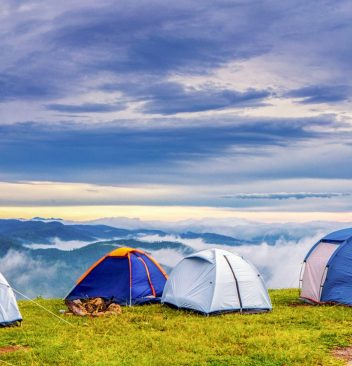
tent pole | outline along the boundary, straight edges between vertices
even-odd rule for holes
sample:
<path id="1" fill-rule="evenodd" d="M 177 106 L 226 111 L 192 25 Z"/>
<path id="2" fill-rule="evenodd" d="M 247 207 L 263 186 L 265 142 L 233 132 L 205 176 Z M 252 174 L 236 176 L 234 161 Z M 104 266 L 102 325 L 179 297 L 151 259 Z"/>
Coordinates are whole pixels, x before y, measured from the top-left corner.
<path id="1" fill-rule="evenodd" d="M 321 301 L 321 297 L 323 288 L 326 280 L 328 268 L 328 266 L 326 266 L 323 273 L 321 280 L 319 291 L 319 302 Z"/>
<path id="2" fill-rule="evenodd" d="M 132 304 L 132 273 L 131 262 L 130 253 L 128 253 L 129 268 L 130 274 L 130 287 L 129 291 L 130 289 L 129 296 L 129 305 L 131 308 Z"/>
<path id="3" fill-rule="evenodd" d="M 234 278 L 236 284 L 236 288 L 239 301 L 240 305 L 240 311 L 242 314 L 243 306 L 241 296 L 240 294 L 238 281 L 234 271 L 226 255 L 224 255 L 224 257 L 228 264 L 230 268 Z"/>

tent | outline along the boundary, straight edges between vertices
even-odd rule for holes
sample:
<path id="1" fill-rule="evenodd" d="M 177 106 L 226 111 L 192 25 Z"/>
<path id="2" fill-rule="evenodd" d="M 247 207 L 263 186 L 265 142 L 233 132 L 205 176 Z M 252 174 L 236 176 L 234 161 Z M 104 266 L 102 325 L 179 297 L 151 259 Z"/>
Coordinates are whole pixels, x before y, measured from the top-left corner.
<path id="1" fill-rule="evenodd" d="M 22 317 L 18 308 L 15 296 L 12 289 L 3 275 L 0 272 L 0 326 L 10 326 L 22 321 Z"/>
<path id="2" fill-rule="evenodd" d="M 95 263 L 79 278 L 75 286 L 66 297 L 67 300 L 100 297 L 111 300 L 122 305 L 128 305 L 159 301 L 167 278 L 166 273 L 156 261 L 156 260 L 141 250 L 124 247 L 113 250 Z"/>
<path id="3" fill-rule="evenodd" d="M 162 297 L 162 302 L 181 308 L 194 310 L 206 314 L 230 311 L 247 311 L 258 312 L 271 310 L 272 306 L 266 287 L 260 275 L 255 267 L 249 262 L 242 257 L 224 250 L 216 249 L 208 249 L 190 255 L 181 260 L 171 273 L 166 283 Z"/>
<path id="4" fill-rule="evenodd" d="M 304 260 L 301 272 L 300 281 L 300 285 L 301 289 L 300 298 L 308 302 L 319 303 L 339 303 L 348 305 L 352 305 L 352 228 L 337 231 L 329 234 L 317 242 L 308 252 Z"/>

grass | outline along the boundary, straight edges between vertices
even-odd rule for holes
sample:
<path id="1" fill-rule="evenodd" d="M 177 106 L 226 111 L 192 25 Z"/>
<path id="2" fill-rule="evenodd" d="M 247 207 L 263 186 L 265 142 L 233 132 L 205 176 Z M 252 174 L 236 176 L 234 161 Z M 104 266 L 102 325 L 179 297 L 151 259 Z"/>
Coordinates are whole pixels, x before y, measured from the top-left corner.
<path id="1" fill-rule="evenodd" d="M 329 365 L 343 365 L 344 361 L 335 358 L 331 353 L 332 349 L 339 346 L 348 346 L 352 341 L 352 308 L 337 306 L 322 306 L 318 307 L 302 305 L 297 299 L 298 290 L 274 290 L 270 292 L 273 303 L 273 311 L 269 313 L 250 315 L 234 313 L 208 317 L 159 305 L 123 308 L 123 315 L 111 318 L 90 318 L 66 317 L 75 327 L 65 324 L 28 301 L 23 301 L 19 303 L 24 320 L 22 327 L 0 329 L 0 347 L 18 345 L 26 347 L 13 352 L 0 354 L 0 364 L 25 365 L 122 365 L 246 365 L 250 366 Z M 46 300 L 40 299 L 39 302 L 55 313 L 64 308 L 62 300 Z"/>

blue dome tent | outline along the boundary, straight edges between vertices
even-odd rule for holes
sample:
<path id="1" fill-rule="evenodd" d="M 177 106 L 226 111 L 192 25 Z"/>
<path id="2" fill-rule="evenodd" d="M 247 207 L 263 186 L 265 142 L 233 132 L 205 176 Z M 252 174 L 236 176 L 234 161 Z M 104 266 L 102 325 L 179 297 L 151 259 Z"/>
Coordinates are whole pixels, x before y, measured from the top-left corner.
<path id="1" fill-rule="evenodd" d="M 101 297 L 112 301 L 121 305 L 132 305 L 159 301 L 167 279 L 166 273 L 154 259 L 142 250 L 124 247 L 116 249 L 104 256 L 91 266 L 78 280 L 75 286 L 66 297 L 67 300 L 84 299 L 88 298 Z"/>
<path id="2" fill-rule="evenodd" d="M 301 291 L 300 298 L 306 301 L 316 303 L 338 303 L 348 305 L 352 305 L 352 228 L 337 231 L 329 234 L 317 242 L 309 251 L 304 260 L 301 274 L 300 283 Z"/>

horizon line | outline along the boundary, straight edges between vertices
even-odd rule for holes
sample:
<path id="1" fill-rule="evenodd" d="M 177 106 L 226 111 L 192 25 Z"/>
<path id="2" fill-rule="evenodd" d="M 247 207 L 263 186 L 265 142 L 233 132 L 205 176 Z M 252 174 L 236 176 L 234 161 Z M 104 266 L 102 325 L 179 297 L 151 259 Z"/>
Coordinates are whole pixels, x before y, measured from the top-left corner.
<path id="1" fill-rule="evenodd" d="M 298 222 L 321 221 L 352 222 L 352 211 L 326 211 L 322 212 L 316 211 L 267 211 L 241 210 L 223 207 L 193 206 L 164 206 L 142 205 L 71 205 L 63 206 L 4 206 L 0 207 L 0 218 L 17 219 L 31 219 L 39 216 L 44 218 L 55 217 L 59 217 L 65 220 L 89 221 L 104 218 L 118 218 L 139 219 L 145 221 L 166 221 L 171 222 L 185 220 L 196 220 L 209 218 L 220 219 L 241 219 L 250 221 L 269 222 Z"/>

